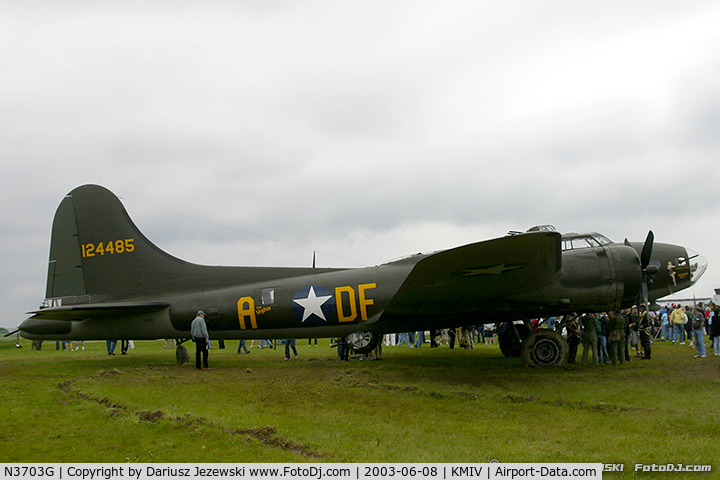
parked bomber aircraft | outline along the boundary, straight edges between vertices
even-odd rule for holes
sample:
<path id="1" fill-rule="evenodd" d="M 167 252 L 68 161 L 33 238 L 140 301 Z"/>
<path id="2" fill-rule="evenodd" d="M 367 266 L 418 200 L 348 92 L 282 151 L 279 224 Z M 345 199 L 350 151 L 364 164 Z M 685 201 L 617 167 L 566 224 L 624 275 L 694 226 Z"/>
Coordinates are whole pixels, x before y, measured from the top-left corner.
<path id="1" fill-rule="evenodd" d="M 697 281 L 706 268 L 705 259 L 681 246 L 653 243 L 652 232 L 644 243 L 614 243 L 598 233 L 562 235 L 547 227 L 536 227 L 532 230 L 429 254 L 420 254 L 373 267 L 352 269 L 204 266 L 185 262 L 160 250 L 139 231 L 116 196 L 102 186 L 86 185 L 72 190 L 59 205 L 53 222 L 45 302 L 18 328 L 22 336 L 29 339 L 131 339 L 190 338 L 190 323 L 199 309 L 204 310 L 212 339 L 345 337 L 356 351 L 369 351 L 385 333 L 426 330 L 485 323 L 506 322 L 578 312 L 597 312 L 629 307 L 642 297 L 644 284 L 650 301 L 688 287 Z M 564 364 L 568 348 L 561 336 L 551 330 L 505 328 L 505 341 L 516 344 L 527 364 L 540 366 Z"/>

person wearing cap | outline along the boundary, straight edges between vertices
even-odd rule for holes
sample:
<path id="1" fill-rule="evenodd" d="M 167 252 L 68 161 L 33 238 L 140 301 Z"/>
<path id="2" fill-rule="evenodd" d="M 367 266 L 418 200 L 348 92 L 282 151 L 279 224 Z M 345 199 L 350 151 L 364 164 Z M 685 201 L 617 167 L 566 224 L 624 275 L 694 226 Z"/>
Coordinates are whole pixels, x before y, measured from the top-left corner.
<path id="1" fill-rule="evenodd" d="M 196 347 L 196 369 L 209 369 L 208 362 L 208 355 L 209 335 L 206 324 L 204 319 L 205 315 L 204 311 L 199 310 L 195 318 L 191 324 L 191 335 Z M 201 355 L 202 357 L 202 368 L 201 365 Z"/>

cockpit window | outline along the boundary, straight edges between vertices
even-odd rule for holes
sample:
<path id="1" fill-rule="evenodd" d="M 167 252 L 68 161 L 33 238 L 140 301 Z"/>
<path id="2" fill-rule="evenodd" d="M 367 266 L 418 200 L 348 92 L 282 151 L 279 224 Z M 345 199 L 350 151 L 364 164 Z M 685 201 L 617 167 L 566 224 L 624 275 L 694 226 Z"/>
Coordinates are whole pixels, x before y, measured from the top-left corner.
<path id="1" fill-rule="evenodd" d="M 594 248 L 599 247 L 613 243 L 613 242 L 603 235 L 596 233 L 591 233 L 593 234 L 581 235 L 574 234 L 564 237 L 562 243 L 562 251 L 583 249 L 588 248 Z"/>
<path id="2" fill-rule="evenodd" d="M 596 233 L 594 234 L 593 235 L 594 239 L 601 245 L 607 245 L 612 243 L 612 241 L 603 235 L 601 234 Z"/>

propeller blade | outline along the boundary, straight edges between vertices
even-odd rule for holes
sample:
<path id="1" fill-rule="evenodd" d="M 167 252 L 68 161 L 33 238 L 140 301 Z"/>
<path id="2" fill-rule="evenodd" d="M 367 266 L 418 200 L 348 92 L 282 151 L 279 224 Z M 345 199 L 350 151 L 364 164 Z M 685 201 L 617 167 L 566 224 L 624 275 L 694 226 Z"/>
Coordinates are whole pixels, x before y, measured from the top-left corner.
<path id="1" fill-rule="evenodd" d="M 640 259 L 641 259 L 641 266 L 642 270 L 645 270 L 650 262 L 651 258 L 654 240 L 654 233 L 650 230 L 643 246 Z"/>

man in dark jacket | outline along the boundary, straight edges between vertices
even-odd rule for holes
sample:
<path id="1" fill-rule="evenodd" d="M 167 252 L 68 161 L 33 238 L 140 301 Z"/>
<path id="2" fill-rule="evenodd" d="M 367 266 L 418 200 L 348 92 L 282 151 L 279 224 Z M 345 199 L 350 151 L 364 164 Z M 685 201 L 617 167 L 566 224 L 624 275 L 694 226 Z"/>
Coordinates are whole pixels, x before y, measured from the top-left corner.
<path id="1" fill-rule="evenodd" d="M 709 320 L 712 322 L 710 326 L 710 335 L 712 339 L 714 351 L 715 356 L 720 356 L 720 308 L 716 305 L 712 304 L 712 309 L 711 314 Z"/>
<path id="2" fill-rule="evenodd" d="M 569 349 L 568 360 L 568 364 L 575 364 L 578 347 L 581 341 L 581 335 L 579 331 L 577 320 L 577 315 L 573 314 L 568 322 L 566 323 L 567 341 Z"/>
<path id="3" fill-rule="evenodd" d="M 641 305 L 639 318 L 638 322 L 640 341 L 643 351 L 642 359 L 651 360 L 651 328 L 652 326 L 650 316 L 646 310 L 645 305 Z"/>

